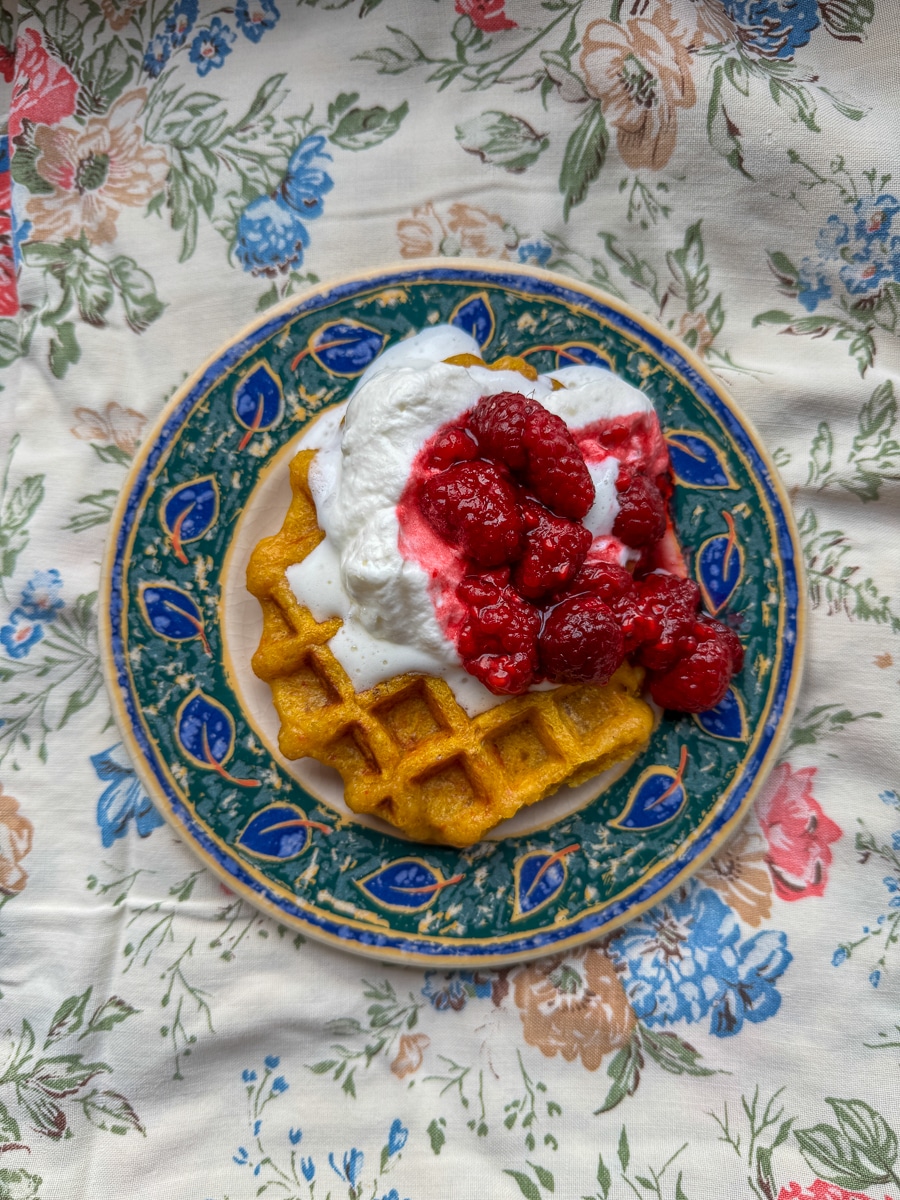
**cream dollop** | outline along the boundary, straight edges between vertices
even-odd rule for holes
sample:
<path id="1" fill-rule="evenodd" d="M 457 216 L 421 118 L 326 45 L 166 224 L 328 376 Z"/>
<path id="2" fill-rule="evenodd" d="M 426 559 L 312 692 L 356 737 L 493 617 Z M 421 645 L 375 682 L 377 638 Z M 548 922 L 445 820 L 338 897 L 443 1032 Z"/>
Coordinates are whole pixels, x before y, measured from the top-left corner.
<path id="1" fill-rule="evenodd" d="M 308 478 L 324 540 L 302 561 L 288 568 L 287 577 L 295 596 L 320 620 L 339 615 L 344 623 L 329 645 L 358 691 L 408 670 L 444 676 L 469 716 L 501 702 L 461 666 L 454 643 L 445 636 L 436 616 L 426 571 L 400 554 L 397 507 L 418 451 L 439 428 L 472 408 L 482 396 L 513 390 L 537 400 L 575 430 L 602 419 L 653 410 L 644 394 L 606 369 L 571 366 L 530 381 L 518 372 L 449 364 L 442 360 L 466 352 L 480 357 L 479 345 L 461 330 L 446 325 L 432 327 L 389 348 L 365 371 L 348 401 L 327 411 L 302 439 L 300 448 L 317 450 Z M 596 499 L 584 522 L 595 537 L 609 535 L 618 509 L 615 486 L 619 462 L 611 457 L 587 465 L 596 487 Z M 552 378 L 565 384 L 554 391 Z"/>

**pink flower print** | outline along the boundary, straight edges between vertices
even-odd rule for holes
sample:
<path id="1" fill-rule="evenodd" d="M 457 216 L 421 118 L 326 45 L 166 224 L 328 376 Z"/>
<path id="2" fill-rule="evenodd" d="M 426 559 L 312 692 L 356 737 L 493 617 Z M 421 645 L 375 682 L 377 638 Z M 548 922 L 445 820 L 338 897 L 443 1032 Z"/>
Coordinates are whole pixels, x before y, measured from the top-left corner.
<path id="1" fill-rule="evenodd" d="M 17 39 L 12 95 L 9 117 L 8 132 L 11 140 L 21 133 L 23 120 L 27 119 L 36 124 L 53 125 L 74 113 L 78 84 L 68 69 L 49 55 L 38 31 L 29 28 Z"/>
<path id="2" fill-rule="evenodd" d="M 843 836 L 840 827 L 825 815 L 819 803 L 812 795 L 812 785 L 817 769 L 809 767 L 794 772 L 788 763 L 777 765 L 757 807 L 757 815 L 768 844 L 767 859 L 777 895 L 782 899 L 790 901 L 824 894 L 832 855 L 830 845 Z"/>

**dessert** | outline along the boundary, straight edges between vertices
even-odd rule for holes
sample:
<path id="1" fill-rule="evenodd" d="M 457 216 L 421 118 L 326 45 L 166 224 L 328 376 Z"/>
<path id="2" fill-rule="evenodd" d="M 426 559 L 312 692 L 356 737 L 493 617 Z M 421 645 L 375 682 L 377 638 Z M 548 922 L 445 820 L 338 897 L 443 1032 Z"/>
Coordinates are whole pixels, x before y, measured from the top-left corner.
<path id="1" fill-rule="evenodd" d="M 477 344 L 459 329 L 439 325 L 388 349 L 365 371 L 348 402 L 326 412 L 304 438 L 291 467 L 292 502 L 282 531 L 255 548 L 247 583 L 263 607 L 264 632 L 252 668 L 270 684 L 281 722 L 280 747 L 289 758 L 310 755 L 340 771 L 349 807 L 381 817 L 416 839 L 463 846 L 564 783 L 575 785 L 642 750 L 652 729 L 654 715 L 639 693 L 647 678 L 651 697 L 665 707 L 697 712 L 718 704 L 743 657 L 740 642 L 728 628 L 699 612 L 699 592 L 686 575 L 668 515 L 669 458 L 653 407 L 642 393 L 607 371 L 578 365 L 540 376 L 522 359 L 483 364 Z"/>

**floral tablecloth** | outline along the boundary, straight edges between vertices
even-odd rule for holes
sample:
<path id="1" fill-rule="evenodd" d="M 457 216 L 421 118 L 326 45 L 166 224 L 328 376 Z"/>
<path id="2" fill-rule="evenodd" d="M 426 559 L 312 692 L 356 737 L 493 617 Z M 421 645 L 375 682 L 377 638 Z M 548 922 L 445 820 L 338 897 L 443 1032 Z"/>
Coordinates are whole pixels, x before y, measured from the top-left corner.
<path id="1" fill-rule="evenodd" d="M 444 1197 L 832 1200 L 900 1195 L 900 764 L 896 743 L 900 618 L 898 559 L 900 222 L 895 63 L 900 11 L 890 0 L 241 0 L 4 0 L 0 30 L 6 132 L 0 141 L 0 401 L 5 444 L 0 472 L 0 1035 L 0 1198 L 217 1200 L 273 1197 L 423 1200 Z M 444 973 L 368 963 L 304 940 L 231 895 L 179 842 L 143 792 L 114 727 L 98 664 L 98 573 L 113 504 L 137 446 L 169 395 L 220 344 L 273 302 L 319 281 L 397 260 L 438 254 L 538 264 L 591 282 L 651 315 L 706 359 L 762 433 L 792 494 L 806 562 L 811 616 L 807 673 L 794 726 L 754 815 L 687 888 L 600 944 L 512 969 Z"/>

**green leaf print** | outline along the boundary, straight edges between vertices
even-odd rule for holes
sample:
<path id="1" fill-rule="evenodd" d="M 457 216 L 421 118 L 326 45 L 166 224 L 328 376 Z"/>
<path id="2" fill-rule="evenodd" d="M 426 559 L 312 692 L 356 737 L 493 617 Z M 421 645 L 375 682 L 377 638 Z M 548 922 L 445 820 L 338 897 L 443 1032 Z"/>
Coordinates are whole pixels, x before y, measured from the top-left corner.
<path id="1" fill-rule="evenodd" d="M 44 1050 L 55 1042 L 80 1029 L 83 1021 L 85 1010 L 92 992 L 92 986 L 79 995 L 70 996 L 59 1006 L 51 1021 L 43 1046 Z"/>
<path id="2" fill-rule="evenodd" d="M 534 163 L 549 144 L 549 138 L 536 132 L 526 121 L 511 114 L 498 111 L 487 111 L 461 125 L 456 125 L 456 139 L 464 150 L 479 157 L 485 163 L 501 167 L 512 173 L 521 172 Z"/>
<path id="3" fill-rule="evenodd" d="M 145 1135 L 146 1131 L 133 1107 L 126 1097 L 116 1092 L 94 1090 L 81 1100 L 82 1109 L 89 1122 L 99 1129 L 123 1136 L 131 1129 Z"/>
<path id="4" fill-rule="evenodd" d="M 820 1177 L 847 1189 L 857 1190 L 890 1181 L 891 1175 L 875 1169 L 865 1163 L 847 1136 L 839 1129 L 823 1123 L 804 1130 L 795 1130 L 794 1135 L 801 1152 L 812 1170 Z"/>
<path id="5" fill-rule="evenodd" d="M 63 528 L 68 532 L 77 533 L 83 532 L 98 525 L 104 525 L 110 521 L 119 493 L 117 489 L 105 489 L 100 492 L 83 496 L 76 503 L 79 507 L 74 510 Z"/>
<path id="6" fill-rule="evenodd" d="M 723 98 L 725 71 L 723 65 L 717 65 L 712 72 L 712 88 L 708 104 L 706 121 L 708 141 L 713 150 L 723 157 L 730 167 L 750 179 L 754 178 L 745 167 L 740 130 L 727 111 Z"/>
<path id="7" fill-rule="evenodd" d="M 889 626 L 893 632 L 900 632 L 900 616 L 894 610 L 891 599 L 883 594 L 871 577 L 861 576 L 859 567 L 846 560 L 853 550 L 846 534 L 838 530 L 821 530 L 814 510 L 808 506 L 799 517 L 798 529 L 805 556 L 810 601 L 813 609 L 825 604 L 829 615 L 842 611 L 850 618 Z"/>
<path id="8" fill-rule="evenodd" d="M 446 1124 L 445 1118 L 434 1118 L 429 1124 L 426 1131 L 428 1135 L 433 1153 L 438 1156 L 442 1148 L 446 1141 L 446 1135 L 444 1131 Z"/>
<path id="9" fill-rule="evenodd" d="M 535 1183 L 525 1174 L 521 1172 L 509 1169 L 504 1169 L 504 1174 L 508 1175 L 514 1179 L 517 1184 L 522 1195 L 528 1200 L 541 1200 L 541 1194 Z"/>
<path id="10" fill-rule="evenodd" d="M 782 757 L 788 757 L 796 747 L 816 744 L 821 740 L 841 732 L 849 726 L 865 719 L 881 719 L 884 714 L 874 711 L 856 714 L 836 703 L 831 703 L 813 707 L 803 717 L 795 717 L 790 729 L 789 738 Z"/>
<path id="11" fill-rule="evenodd" d="M 19 556 L 28 544 L 29 536 L 28 525 L 45 496 L 44 475 L 30 475 L 10 490 L 9 478 L 12 462 L 22 436 L 16 432 L 11 440 L 0 484 L 0 589 L 5 598 L 6 594 L 4 581 L 14 574 Z"/>
<path id="12" fill-rule="evenodd" d="M 75 1137 L 74 1117 L 80 1112 L 90 1123 L 109 1132 L 124 1133 L 130 1129 L 145 1132 L 132 1104 L 120 1093 L 89 1087 L 99 1076 L 110 1076 L 115 1068 L 107 1062 L 89 1058 L 77 1050 L 35 1057 L 34 1052 L 38 1040 L 29 1021 L 23 1018 L 18 1040 L 8 1030 L 6 1052 L 0 1054 L 7 1064 L 0 1080 L 0 1140 L 19 1142 L 24 1126 L 52 1140 Z M 138 1011 L 114 997 L 101 1004 L 86 1028 L 82 1029 L 84 1016 L 91 992 L 90 986 L 84 993 L 67 998 L 58 1006 L 42 1040 L 44 1049 L 58 1042 L 70 1039 L 82 1028 L 78 1041 L 101 1032 L 109 1033 L 119 1021 L 110 1023 L 101 1016 L 115 1009 L 124 1019 Z"/>
<path id="13" fill-rule="evenodd" d="M 878 500 L 883 483 L 900 479 L 900 444 L 895 435 L 897 420 L 897 406 L 892 382 L 888 380 L 878 386 L 860 410 L 857 420 L 857 431 L 846 457 L 846 468 L 840 469 L 835 466 L 835 444 L 830 425 L 824 421 L 820 422 L 810 448 L 807 485 L 822 490 L 828 487 L 837 486 L 855 495 L 865 503 Z"/>
<path id="14" fill-rule="evenodd" d="M 863 40 L 874 17 L 875 9 L 875 0 L 820 0 L 819 8 L 825 28 L 834 37 L 840 40 L 859 42 Z"/>
<path id="15" fill-rule="evenodd" d="M 29 1172 L 22 1168 L 14 1168 L 2 1167 L 0 1171 L 0 1200 L 39 1200 L 39 1193 L 42 1182 L 42 1177 Z"/>
<path id="16" fill-rule="evenodd" d="M 786 1118 L 784 1106 L 778 1102 L 784 1089 L 777 1090 L 763 1103 L 758 1085 L 751 1096 L 741 1095 L 741 1112 L 737 1122 L 733 1121 L 725 1101 L 722 1116 L 714 1112 L 708 1113 L 720 1130 L 719 1141 L 730 1147 L 747 1167 L 747 1182 L 756 1200 L 776 1200 L 779 1190 L 776 1183 L 772 1165 L 774 1151 L 786 1142 L 796 1118 Z"/>
<path id="17" fill-rule="evenodd" d="M 110 278 L 121 298 L 128 326 L 134 333 L 142 333 L 156 320 L 160 317 L 166 306 L 158 297 L 152 277 L 130 258 L 123 255 L 116 257 L 110 265 Z"/>
<path id="18" fill-rule="evenodd" d="M 825 1102 L 831 1107 L 842 1131 L 851 1143 L 873 1166 L 878 1167 L 889 1173 L 896 1162 L 898 1154 L 898 1138 L 879 1112 L 863 1101 L 826 1098 Z"/>
<path id="19" fill-rule="evenodd" d="M 609 144 L 609 135 L 600 102 L 592 102 L 587 108 L 567 143 L 559 177 L 559 189 L 564 198 L 563 216 L 566 221 L 572 208 L 583 202 L 590 185 L 598 176 L 604 164 Z"/>
<path id="20" fill-rule="evenodd" d="M 405 100 L 395 109 L 391 111 L 379 106 L 367 109 L 352 108 L 342 116 L 336 127 L 329 136 L 329 140 L 334 144 L 346 150 L 355 151 L 363 150 L 377 145 L 391 137 L 397 131 L 408 112 L 408 104 Z"/>
<path id="21" fill-rule="evenodd" d="M 304 944 L 303 936 L 291 933 L 236 898 L 220 907 L 210 919 L 211 927 L 204 939 L 196 936 L 194 921 L 180 910 L 200 887 L 212 895 L 219 887 L 205 871 L 199 868 L 170 886 L 164 898 L 134 909 L 126 924 L 127 940 L 122 952 L 122 975 L 149 968 L 161 987 L 160 1007 L 166 1013 L 158 1033 L 168 1047 L 173 1063 L 173 1079 L 182 1081 L 188 1060 L 204 1036 L 215 1034 L 211 993 L 198 982 L 199 971 L 209 978 L 209 961 L 228 964 L 236 959 L 240 945 L 252 936 L 267 940 L 274 933 L 289 940 L 295 950 Z M 98 896 L 112 896 L 112 908 L 125 904 L 141 875 L 154 873 L 140 869 L 104 880 L 90 875 L 86 886 Z M 119 997 L 111 997 L 92 1014 L 84 1035 L 113 1029 L 137 1011 Z"/>

